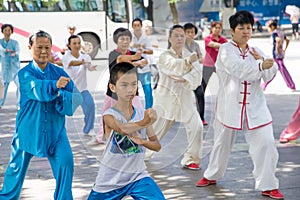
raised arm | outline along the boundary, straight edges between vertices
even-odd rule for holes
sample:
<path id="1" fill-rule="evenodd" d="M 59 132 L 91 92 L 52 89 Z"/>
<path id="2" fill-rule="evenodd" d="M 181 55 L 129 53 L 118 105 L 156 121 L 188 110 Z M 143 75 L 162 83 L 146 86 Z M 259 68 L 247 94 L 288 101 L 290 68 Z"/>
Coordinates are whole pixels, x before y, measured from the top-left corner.
<path id="1" fill-rule="evenodd" d="M 118 56 L 116 61 L 117 63 L 124 62 L 130 62 L 134 61 L 139 60 L 143 57 L 142 56 L 141 54 L 143 54 L 139 51 L 137 52 L 133 55 L 120 55 Z"/>
<path id="2" fill-rule="evenodd" d="M 183 75 L 188 72 L 193 68 L 192 64 L 194 61 L 194 59 L 198 60 L 198 57 L 195 55 L 185 58 L 177 58 L 172 55 L 171 54 L 169 51 L 165 51 L 159 58 L 158 65 L 160 67 L 158 67 L 161 72 L 167 75 L 176 75 L 180 76 Z"/>
<path id="3" fill-rule="evenodd" d="M 27 97 L 27 98 L 38 101 L 45 102 L 51 101 L 57 97 L 58 95 L 59 88 L 57 88 L 57 84 L 58 80 L 45 80 L 39 79 L 35 76 L 33 72 L 28 70 L 20 70 L 18 74 L 20 85 L 20 89 Z"/>
<path id="4" fill-rule="evenodd" d="M 74 83 L 68 78 L 67 77 L 68 81 L 67 84 L 64 86 L 60 87 L 56 101 L 55 107 L 58 112 L 62 115 L 65 115 L 72 116 L 75 111 L 79 105 L 81 105 L 83 100 L 82 96 L 78 89 L 76 87 Z M 64 80 L 65 78 L 66 77 L 62 77 L 58 80 L 57 85 L 61 84 L 60 82 Z"/>
<path id="5" fill-rule="evenodd" d="M 122 123 L 117 120 L 111 115 L 105 115 L 103 118 L 105 126 L 107 126 L 107 128 L 105 132 L 107 138 L 108 138 L 111 130 L 114 130 L 120 133 L 125 135 L 129 135 L 136 132 L 137 131 L 147 127 L 153 123 L 154 123 L 157 117 L 156 111 L 154 109 L 150 108 L 144 112 L 144 116 L 143 120 L 136 122 Z"/>
<path id="6" fill-rule="evenodd" d="M 219 70 L 223 70 L 235 77 L 239 79 L 251 81 L 255 81 L 260 79 L 262 76 L 262 68 L 263 60 L 259 59 L 246 59 L 248 60 L 241 59 L 240 54 L 234 53 L 231 48 L 229 48 L 227 44 L 226 46 L 222 46 L 220 47 L 216 63 L 216 69 Z"/>

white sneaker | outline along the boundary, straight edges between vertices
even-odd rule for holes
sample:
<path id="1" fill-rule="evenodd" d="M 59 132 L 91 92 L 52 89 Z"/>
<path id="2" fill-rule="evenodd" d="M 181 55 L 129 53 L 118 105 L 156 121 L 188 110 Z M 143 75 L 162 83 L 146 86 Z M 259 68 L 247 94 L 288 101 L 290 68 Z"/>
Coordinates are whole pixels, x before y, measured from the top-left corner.
<path id="1" fill-rule="evenodd" d="M 100 144 L 102 144 L 98 142 L 95 136 L 93 136 L 91 140 L 88 142 L 87 143 L 88 146 L 95 146 Z"/>
<path id="2" fill-rule="evenodd" d="M 96 134 L 94 130 L 95 129 L 93 129 L 88 132 L 90 133 L 82 133 L 85 135 L 83 136 L 92 137 L 96 136 Z"/>

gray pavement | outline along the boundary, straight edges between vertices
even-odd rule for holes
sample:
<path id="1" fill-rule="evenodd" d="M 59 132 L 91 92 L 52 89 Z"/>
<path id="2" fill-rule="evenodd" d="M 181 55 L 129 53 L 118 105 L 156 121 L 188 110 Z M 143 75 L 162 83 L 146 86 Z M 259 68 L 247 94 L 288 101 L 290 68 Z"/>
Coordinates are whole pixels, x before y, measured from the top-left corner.
<path id="1" fill-rule="evenodd" d="M 148 171 L 161 188 L 167 199 L 181 200 L 198 199 L 248 199 L 263 200 L 268 198 L 261 196 L 259 191 L 254 191 L 254 180 L 251 172 L 253 167 L 244 138 L 243 133 L 239 133 L 229 161 L 228 168 L 224 177 L 218 181 L 217 185 L 198 189 L 195 184 L 203 175 L 208 163 L 209 154 L 212 144 L 213 133 L 210 124 L 204 128 L 204 153 L 201 163 L 201 170 L 197 171 L 184 170 L 180 165 L 180 160 L 187 144 L 183 127 L 177 122 L 162 141 L 163 149 L 158 153 L 147 163 Z M 73 117 L 67 118 L 67 129 L 74 156 L 75 170 L 73 181 L 73 191 L 74 199 L 78 200 L 85 199 L 89 193 L 97 174 L 101 153 L 104 149 L 104 145 L 90 147 L 85 144 L 90 139 L 82 135 L 83 115 L 79 107 Z M 300 200 L 300 139 L 287 144 L 277 144 L 280 157 L 277 169 L 277 176 L 280 181 L 280 189 L 284 194 L 286 200 Z M 286 126 L 296 108 L 300 95 L 300 89 L 293 93 L 286 87 L 282 77 L 278 74 L 268 88 L 266 92 L 267 101 L 273 117 L 274 134 L 277 141 L 281 132 Z M 21 199 L 32 200 L 43 199 L 53 199 L 55 184 L 50 167 L 47 160 L 43 158 L 33 158 L 28 170 L 21 195 Z M 4 174 L 9 158 L 10 144 L 14 129 L 16 112 L 14 92 L 14 87 L 12 82 L 6 105 L 0 111 L 0 185 L 2 184 Z M 107 81 L 107 72 L 104 61 L 95 61 L 99 66 L 97 72 L 89 73 L 89 88 L 93 95 L 96 103 L 96 115 L 95 130 L 99 131 L 99 123 L 104 95 L 104 91 Z M 286 64 L 298 88 L 300 88 L 300 68 L 299 49 L 300 41 L 291 41 L 286 57 Z M 211 124 L 213 117 L 213 111 L 217 86 L 216 80 L 212 79 L 209 84 L 209 90 L 206 94 L 206 120 Z M 267 53 L 270 49 L 269 39 L 252 39 L 251 44 L 260 48 Z"/>

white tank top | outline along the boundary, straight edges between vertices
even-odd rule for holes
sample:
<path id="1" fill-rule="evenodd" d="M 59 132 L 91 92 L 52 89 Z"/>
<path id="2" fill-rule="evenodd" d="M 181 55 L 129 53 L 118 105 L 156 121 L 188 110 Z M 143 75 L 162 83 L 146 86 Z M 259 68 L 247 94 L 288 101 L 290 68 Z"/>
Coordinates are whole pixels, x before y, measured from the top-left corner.
<path id="1" fill-rule="evenodd" d="M 112 131 L 108 140 L 107 145 L 104 151 L 100 162 L 100 166 L 96 180 L 93 190 L 100 193 L 108 192 L 125 186 L 133 182 L 149 176 L 144 161 L 145 147 L 136 144 L 132 141 L 126 136 L 116 132 L 117 131 Z M 116 109 L 111 107 L 103 113 L 105 115 L 111 115 L 115 117 L 119 122 L 124 123 L 128 123 L 122 114 Z M 134 108 L 134 112 L 130 121 L 131 122 L 141 121 L 144 117 L 144 110 L 140 109 Z M 142 138 L 146 139 L 146 128 L 139 131 Z"/>

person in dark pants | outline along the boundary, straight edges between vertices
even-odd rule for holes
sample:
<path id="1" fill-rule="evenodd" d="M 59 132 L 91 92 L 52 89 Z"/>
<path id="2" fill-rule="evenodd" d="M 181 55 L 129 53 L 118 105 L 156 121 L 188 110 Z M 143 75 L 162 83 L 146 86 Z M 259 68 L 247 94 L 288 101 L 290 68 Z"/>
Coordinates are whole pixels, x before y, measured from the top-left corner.
<path id="1" fill-rule="evenodd" d="M 184 27 L 184 31 L 186 36 L 185 47 L 186 49 L 192 53 L 194 52 L 197 54 L 199 61 L 199 63 L 202 63 L 203 59 L 199 44 L 198 43 L 194 41 L 195 35 L 196 35 L 198 31 L 196 26 L 194 24 L 190 23 L 186 23 L 183 27 Z M 196 90 L 194 90 L 195 95 L 197 104 L 197 109 L 198 111 L 203 124 L 203 125 L 207 125 L 207 123 L 204 117 L 205 107 L 204 89 L 204 85 L 206 88 L 206 85 L 204 80 L 202 77 L 202 82 L 200 86 L 198 86 Z"/>
<path id="2" fill-rule="evenodd" d="M 205 82 L 205 84 L 202 84 L 205 92 L 206 88 L 206 85 L 207 85 L 210 78 L 213 73 L 216 72 L 215 64 L 219 50 L 219 49 L 221 45 L 222 44 L 227 42 L 227 39 L 221 35 L 220 35 L 222 31 L 222 26 L 221 22 L 212 22 L 211 25 L 211 34 L 207 36 L 204 40 L 206 53 L 203 62 L 203 78 Z"/>

